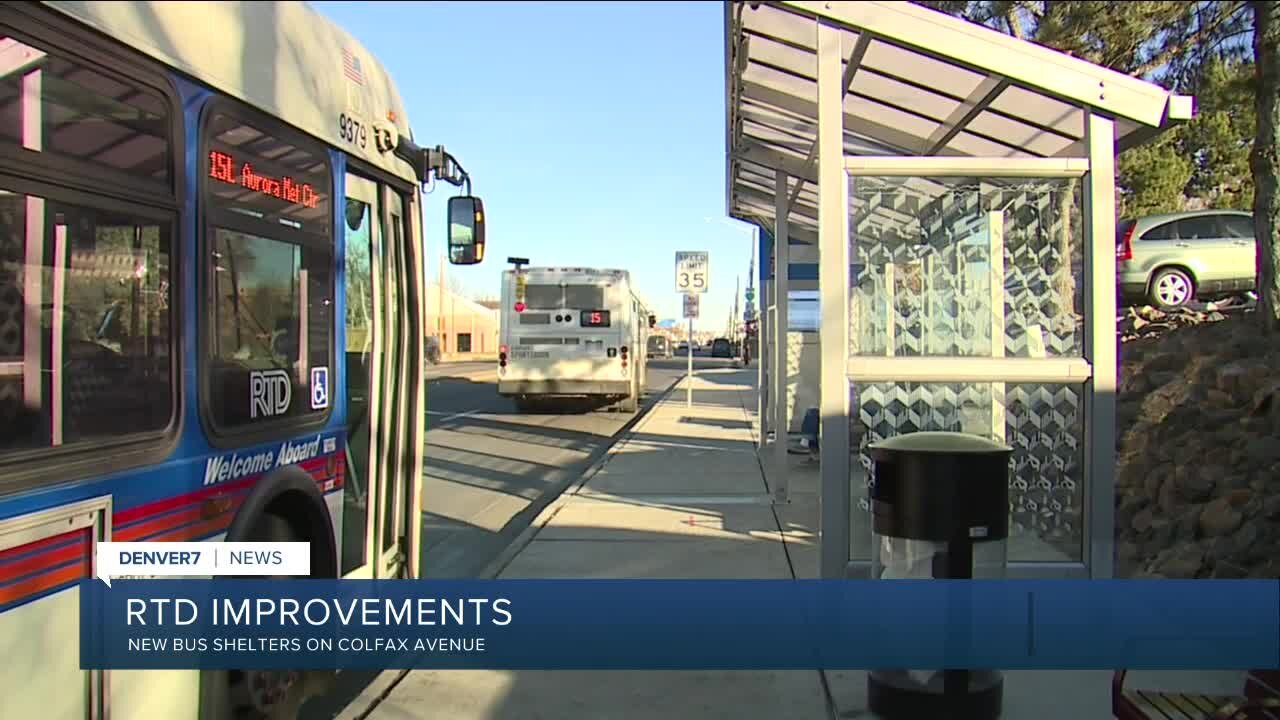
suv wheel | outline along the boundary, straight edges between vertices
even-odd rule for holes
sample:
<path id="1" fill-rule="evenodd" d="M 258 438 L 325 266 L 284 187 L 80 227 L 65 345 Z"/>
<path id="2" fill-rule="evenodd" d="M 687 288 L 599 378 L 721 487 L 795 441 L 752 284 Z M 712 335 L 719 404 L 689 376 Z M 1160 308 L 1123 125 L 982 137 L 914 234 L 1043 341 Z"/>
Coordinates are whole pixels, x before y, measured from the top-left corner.
<path id="1" fill-rule="evenodd" d="M 1152 304 L 1159 308 L 1168 309 L 1179 307 L 1194 299 L 1194 283 L 1190 277 L 1185 271 L 1175 268 L 1165 268 L 1156 273 L 1151 282 L 1150 287 L 1149 298 Z"/>

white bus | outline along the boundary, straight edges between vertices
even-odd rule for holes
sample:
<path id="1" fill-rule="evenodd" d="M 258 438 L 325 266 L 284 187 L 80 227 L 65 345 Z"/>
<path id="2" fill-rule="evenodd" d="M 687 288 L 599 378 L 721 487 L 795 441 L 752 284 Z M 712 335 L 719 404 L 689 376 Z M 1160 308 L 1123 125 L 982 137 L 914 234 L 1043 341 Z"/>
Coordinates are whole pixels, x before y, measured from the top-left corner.
<path id="1" fill-rule="evenodd" d="M 538 399 L 552 397 L 591 397 L 605 399 L 624 412 L 636 412 L 646 381 L 648 331 L 657 321 L 631 284 L 629 272 L 615 269 L 528 267 L 504 271 L 501 298 L 498 394 L 514 398 L 522 411 Z"/>
<path id="2" fill-rule="evenodd" d="M 383 66 L 356 39 L 302 2 L 82 2 L 0 4 L 0 94 L 4 131 L 0 133 L 0 630 L 4 651 L 0 716 L 41 720 L 287 718 L 332 672 L 99 670 L 80 668 L 79 580 L 92 577 L 97 542 L 236 541 L 292 540 L 309 542 L 313 578 L 398 578 L 419 576 L 425 387 L 423 366 L 425 305 L 421 182 L 435 180 L 470 186 L 465 172 L 441 149 L 415 146 L 401 98 Z M 483 258 L 483 208 L 470 195 L 449 200 L 450 262 L 471 265 Z"/>

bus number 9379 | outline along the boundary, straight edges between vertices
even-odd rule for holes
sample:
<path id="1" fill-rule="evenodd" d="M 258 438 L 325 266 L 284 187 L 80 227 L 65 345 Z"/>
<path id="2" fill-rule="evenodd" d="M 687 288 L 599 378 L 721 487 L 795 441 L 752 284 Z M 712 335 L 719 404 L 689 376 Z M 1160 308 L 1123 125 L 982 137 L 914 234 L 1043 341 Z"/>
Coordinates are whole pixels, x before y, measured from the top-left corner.
<path id="1" fill-rule="evenodd" d="M 367 144 L 367 126 L 354 118 L 342 113 L 339 117 L 339 124 L 340 136 L 349 143 L 356 144 L 363 149 Z"/>

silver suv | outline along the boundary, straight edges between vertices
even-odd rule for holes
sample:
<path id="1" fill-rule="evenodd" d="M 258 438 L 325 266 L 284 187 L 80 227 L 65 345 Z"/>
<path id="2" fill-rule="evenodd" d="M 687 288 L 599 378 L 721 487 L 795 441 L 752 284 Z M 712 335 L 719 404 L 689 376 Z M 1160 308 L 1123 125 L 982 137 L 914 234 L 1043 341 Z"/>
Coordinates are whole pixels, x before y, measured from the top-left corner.
<path id="1" fill-rule="evenodd" d="M 1121 298 L 1130 302 L 1145 302 L 1160 308 L 1175 308 L 1197 299 L 1204 300 L 1246 293 L 1254 290 L 1256 282 L 1256 247 L 1252 214 L 1246 212 L 1231 210 L 1204 210 L 1150 216 L 1134 220 L 1123 220 L 1117 224 L 1117 273 Z"/>

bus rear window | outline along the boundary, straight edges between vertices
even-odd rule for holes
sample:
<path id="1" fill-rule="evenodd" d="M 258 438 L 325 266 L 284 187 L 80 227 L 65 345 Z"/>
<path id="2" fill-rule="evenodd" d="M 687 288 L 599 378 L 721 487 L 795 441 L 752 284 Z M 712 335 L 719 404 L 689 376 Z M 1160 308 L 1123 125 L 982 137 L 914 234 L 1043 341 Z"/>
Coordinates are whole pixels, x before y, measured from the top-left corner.
<path id="1" fill-rule="evenodd" d="M 533 309 L 599 309 L 604 307 L 604 287 L 599 285 L 577 284 L 560 285 L 556 284 L 526 284 L 524 292 L 524 301 L 527 307 Z"/>
<path id="2" fill-rule="evenodd" d="M 524 301 L 527 307 L 533 309 L 557 309 L 562 307 L 563 289 L 558 285 L 536 284 L 528 284 L 525 288 L 525 294 Z"/>
<path id="3" fill-rule="evenodd" d="M 599 309 L 604 308 L 604 287 L 596 285 L 566 285 L 565 290 L 565 307 L 571 309 Z"/>
<path id="4" fill-rule="evenodd" d="M 0 460 L 15 452 L 106 441 L 165 430 L 174 414 L 175 396 L 172 363 L 171 222 L 121 209 L 111 211 L 0 189 Z"/>

